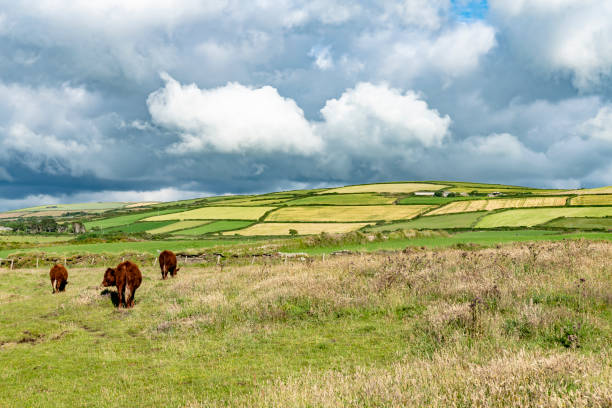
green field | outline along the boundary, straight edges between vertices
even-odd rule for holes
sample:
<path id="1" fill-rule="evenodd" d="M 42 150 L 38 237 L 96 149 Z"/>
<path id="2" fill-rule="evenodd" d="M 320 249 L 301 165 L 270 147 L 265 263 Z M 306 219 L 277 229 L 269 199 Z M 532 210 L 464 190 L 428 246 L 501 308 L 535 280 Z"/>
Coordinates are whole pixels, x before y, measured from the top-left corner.
<path id="1" fill-rule="evenodd" d="M 207 267 L 184 266 L 175 279 L 160 280 L 159 268 L 142 264 L 143 283 L 136 293 L 134 309 L 117 311 L 112 304 L 114 290 L 100 291 L 103 268 L 72 268 L 66 292 L 52 295 L 47 269 L 0 270 L 0 346 L 0 407 L 211 407 L 449 407 L 609 407 L 612 369 L 607 357 L 612 351 L 612 320 L 610 316 L 610 242 L 568 241 L 481 249 L 413 249 L 405 253 L 329 256 L 325 259 L 271 263 L 265 259 L 249 266 Z M 500 231 L 482 232 L 490 238 Z M 521 231 L 533 237 L 536 231 Z"/>
<path id="2" fill-rule="evenodd" d="M 236 234 L 244 236 L 261 236 L 290 235 L 290 230 L 295 230 L 298 234 L 302 235 L 319 234 L 323 232 L 330 233 L 345 233 L 357 230 L 367 225 L 366 223 L 308 223 L 303 222 L 299 223 L 260 223 L 241 230 L 228 232 L 224 235 L 232 235 Z"/>
<path id="3" fill-rule="evenodd" d="M 195 228 L 179 231 L 172 234 L 174 235 L 197 236 L 202 235 L 226 231 L 236 230 L 241 229 L 247 227 L 253 223 L 250 221 L 215 221 Z"/>
<path id="4" fill-rule="evenodd" d="M 268 211 L 275 209 L 275 207 L 203 207 L 197 209 L 175 213 L 165 215 L 155 216 L 145 219 L 145 221 L 189 220 L 256 220 L 263 216 Z"/>
<path id="5" fill-rule="evenodd" d="M 394 197 L 389 197 L 368 193 L 363 193 L 359 194 L 338 194 L 320 195 L 307 197 L 285 202 L 285 204 L 290 206 L 303 205 L 378 205 L 391 204 L 397 199 Z"/>
<path id="6" fill-rule="evenodd" d="M 157 228 L 161 228 L 168 225 L 174 223 L 174 221 L 160 221 L 156 222 L 135 222 L 130 224 L 117 226 L 116 227 L 106 228 L 104 230 L 105 233 L 111 233 L 120 232 L 129 234 L 132 233 L 139 233 L 146 232 L 153 229 Z"/>
<path id="7" fill-rule="evenodd" d="M 291 221 L 308 222 L 351 222 L 385 220 L 406 219 L 414 217 L 431 207 L 422 205 L 408 206 L 380 205 L 378 206 L 319 206 L 297 207 L 288 207 L 282 208 L 270 214 L 265 221 L 293 222 Z"/>
<path id="8" fill-rule="evenodd" d="M 75 238 L 73 235 L 69 236 L 55 236 L 33 235 L 0 235 L 0 242 L 7 242 L 30 243 L 49 243 L 58 242 L 69 241 Z"/>
<path id="9" fill-rule="evenodd" d="M 368 228 L 368 231 L 390 231 L 402 229 L 442 229 L 465 228 L 469 228 L 475 225 L 478 220 L 486 214 L 482 212 L 471 212 L 469 213 L 453 214 L 425 217 L 420 217 L 416 219 L 404 222 L 395 223 Z"/>
<path id="10" fill-rule="evenodd" d="M 567 228 L 574 229 L 605 229 L 612 230 L 612 218 L 590 218 L 584 217 L 582 218 L 563 218 L 555 219 L 543 225 L 547 227 Z"/>
<path id="11" fill-rule="evenodd" d="M 484 228 L 507 227 L 530 227 L 546 223 L 556 218 L 563 217 L 601 217 L 612 216 L 612 207 L 566 207 L 562 208 L 524 209 L 508 210 L 488 215 L 481 219 L 476 225 L 476 227 Z"/>
<path id="12" fill-rule="evenodd" d="M 612 194 L 608 194 L 606 195 L 602 194 L 600 195 L 583 195 L 575 197 L 571 199 L 571 205 L 592 206 L 597 206 L 601 205 L 608 206 L 612 206 Z"/>
<path id="13" fill-rule="evenodd" d="M 159 234 L 163 234 L 193 228 L 210 223 L 206 221 L 178 221 L 180 222 L 175 222 L 161 227 L 149 230 L 147 232 L 154 235 Z"/>
<path id="14" fill-rule="evenodd" d="M 131 224 L 148 217 L 155 215 L 159 215 L 170 214 L 181 210 L 171 209 L 167 209 L 165 210 L 159 210 L 144 212 L 137 212 L 132 214 L 116 216 L 103 219 L 86 222 L 84 224 L 88 231 L 96 227 L 103 229 L 125 225 Z"/>

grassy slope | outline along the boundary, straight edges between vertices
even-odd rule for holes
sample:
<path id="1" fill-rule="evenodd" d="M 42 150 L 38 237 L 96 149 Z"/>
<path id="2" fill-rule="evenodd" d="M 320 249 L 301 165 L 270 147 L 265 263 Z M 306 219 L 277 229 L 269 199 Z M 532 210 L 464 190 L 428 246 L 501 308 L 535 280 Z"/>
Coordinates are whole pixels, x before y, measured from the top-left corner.
<path id="1" fill-rule="evenodd" d="M 544 224 L 547 227 L 569 228 L 584 229 L 612 229 L 612 218 L 564 218 L 556 219 Z"/>
<path id="2" fill-rule="evenodd" d="M 308 264 L 296 263 L 220 268 L 183 268 L 177 278 L 161 282 L 157 268 L 143 267 L 144 279 L 133 310 L 118 312 L 96 286 L 101 280 L 100 268 L 72 270 L 67 292 L 52 296 L 46 270 L 0 271 L 0 320 L 3 329 L 0 333 L 0 407 L 90 406 L 95 407 L 244 407 L 295 406 L 446 407 L 458 402 L 463 406 L 608 406 L 611 402 L 612 367 L 604 357 L 612 352 L 612 321 L 610 311 L 610 243 L 566 242 L 478 251 L 446 250 L 433 252 L 415 251 L 408 254 L 337 257 Z"/>
<path id="3" fill-rule="evenodd" d="M 451 214 L 445 215 L 420 217 L 414 220 L 372 227 L 367 229 L 370 231 L 389 231 L 401 229 L 441 229 L 464 228 L 470 228 L 482 217 L 487 213 L 481 212 L 471 212 L 469 213 Z"/>
<path id="4" fill-rule="evenodd" d="M 511 227 L 532 226 L 542 224 L 559 217 L 599 217 L 612 216 L 612 207 L 566 207 L 564 208 L 523 209 L 504 211 L 486 216 L 477 223 L 475 227 L 487 228 L 507 226 Z"/>
<path id="5" fill-rule="evenodd" d="M 181 210 L 173 209 L 168 209 L 164 210 L 159 210 L 144 212 L 136 212 L 132 214 L 124 215 L 86 222 L 84 224 L 87 229 L 90 230 L 95 227 L 98 227 L 103 229 L 126 225 L 134 223 L 145 218 L 158 215 L 170 214 Z"/>
<path id="6" fill-rule="evenodd" d="M 150 217 L 145 220 L 148 221 L 184 220 L 221 220 L 225 219 L 236 220 L 257 220 L 267 212 L 276 208 L 273 207 L 221 207 L 206 207 L 164 215 Z"/>
<path id="7" fill-rule="evenodd" d="M 608 194 L 606 195 L 602 194 L 600 195 L 582 195 L 575 197 L 571 200 L 571 205 L 612 205 L 612 194 Z"/>
<path id="8" fill-rule="evenodd" d="M 252 221 L 216 221 L 191 229 L 175 232 L 174 235 L 180 235 L 195 236 L 202 235 L 224 231 L 235 230 L 247 227 L 252 224 Z"/>

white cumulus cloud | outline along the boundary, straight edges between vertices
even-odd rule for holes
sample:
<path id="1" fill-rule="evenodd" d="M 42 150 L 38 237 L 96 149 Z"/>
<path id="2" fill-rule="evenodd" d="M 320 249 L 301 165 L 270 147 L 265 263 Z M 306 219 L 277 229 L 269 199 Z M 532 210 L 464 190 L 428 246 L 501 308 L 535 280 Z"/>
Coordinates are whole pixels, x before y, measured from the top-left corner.
<path id="1" fill-rule="evenodd" d="M 355 88 L 347 90 L 337 99 L 328 100 L 321 112 L 324 119 L 321 128 L 329 138 L 343 141 L 348 146 L 364 152 L 371 152 L 371 147 L 377 150 L 390 148 L 395 150 L 407 145 L 438 146 L 449 133 L 451 119 L 447 116 L 442 116 L 434 109 L 429 108 L 428 104 L 415 92 L 409 91 L 404 93 L 385 84 L 379 85 L 368 83 L 358 83 Z"/>
<path id="2" fill-rule="evenodd" d="M 234 153 L 246 151 L 267 153 L 278 152 L 308 155 L 321 151 L 322 141 L 313 131 L 303 112 L 293 100 L 281 97 L 275 88 L 268 86 L 257 88 L 249 87 L 236 83 L 229 83 L 225 86 L 212 89 L 200 89 L 195 84 L 182 85 L 167 74 L 161 74 L 166 86 L 149 95 L 147 103 L 153 122 L 158 125 L 178 131 L 182 140 L 172 148 L 178 152 L 213 150 L 226 153 Z"/>
<path id="3" fill-rule="evenodd" d="M 599 0 L 491 0 L 490 5 L 493 17 L 509 37 L 515 53 L 526 59 L 530 65 L 552 73 L 571 75 L 575 87 L 581 90 L 589 90 L 599 85 L 603 78 L 609 78 L 612 73 L 612 48 L 609 43 L 612 36 L 612 2 Z"/>

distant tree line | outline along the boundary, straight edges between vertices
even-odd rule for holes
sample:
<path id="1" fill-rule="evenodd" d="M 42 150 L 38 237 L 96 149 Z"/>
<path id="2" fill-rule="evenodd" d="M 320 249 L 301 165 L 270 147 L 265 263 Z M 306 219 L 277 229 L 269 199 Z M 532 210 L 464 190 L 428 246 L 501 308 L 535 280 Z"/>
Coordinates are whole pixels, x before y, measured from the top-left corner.
<path id="1" fill-rule="evenodd" d="M 80 234 L 85 232 L 85 228 L 81 222 L 59 223 L 52 217 L 43 217 L 41 218 L 27 218 L 3 223 L 4 226 L 12 228 L 14 232 L 31 234 L 48 233 L 71 233 Z"/>

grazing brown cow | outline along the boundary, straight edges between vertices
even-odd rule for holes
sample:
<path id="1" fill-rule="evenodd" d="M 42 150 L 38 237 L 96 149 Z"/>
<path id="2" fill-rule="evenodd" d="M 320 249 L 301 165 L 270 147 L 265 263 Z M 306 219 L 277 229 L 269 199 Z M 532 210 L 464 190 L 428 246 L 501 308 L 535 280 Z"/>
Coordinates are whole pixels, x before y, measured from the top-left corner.
<path id="1" fill-rule="evenodd" d="M 172 251 L 164 250 L 159 256 L 159 263 L 161 269 L 162 279 L 166 279 L 168 272 L 173 277 L 177 274 L 181 267 L 177 268 L 177 259 L 175 255 Z"/>
<path id="2" fill-rule="evenodd" d="M 117 307 L 120 308 L 123 303 L 126 308 L 133 307 L 135 292 L 142 282 L 142 275 L 137 265 L 129 261 L 124 261 L 118 265 L 115 269 L 108 268 L 105 273 L 102 283 L 103 287 L 116 286 L 118 297 L 118 303 Z"/>
<path id="3" fill-rule="evenodd" d="M 51 268 L 50 273 L 50 278 L 53 289 L 53 293 L 65 291 L 65 287 L 68 283 L 67 278 L 68 280 L 68 274 L 67 270 L 64 266 L 60 264 L 56 264 Z"/>

